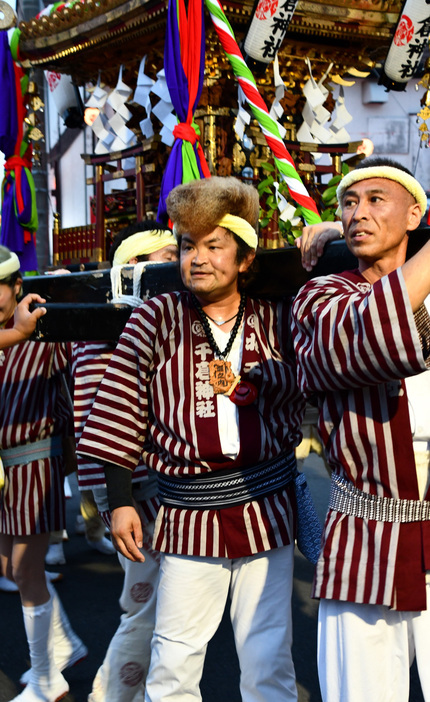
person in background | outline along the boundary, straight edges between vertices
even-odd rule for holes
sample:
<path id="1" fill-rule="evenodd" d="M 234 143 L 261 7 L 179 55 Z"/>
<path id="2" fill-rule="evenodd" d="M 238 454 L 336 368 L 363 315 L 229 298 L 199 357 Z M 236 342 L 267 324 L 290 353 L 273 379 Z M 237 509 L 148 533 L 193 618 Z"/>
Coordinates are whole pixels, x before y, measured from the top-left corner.
<path id="1" fill-rule="evenodd" d="M 142 551 L 145 558 L 144 563 L 131 561 L 119 553 L 119 559 L 124 571 L 124 581 L 120 602 L 123 612 L 119 626 L 110 643 L 104 659 L 95 677 L 88 702 L 130 702 L 143 697 L 145 681 L 150 659 L 150 645 L 154 625 L 159 563 L 159 554 L 151 548 L 153 523 L 159 508 L 155 475 L 152 470 L 150 478 L 147 468 L 141 463 L 136 469 L 133 478 L 133 498 L 142 516 L 145 536 Z M 140 282 L 145 268 L 149 265 L 176 261 L 178 256 L 177 243 L 170 230 L 150 219 L 127 227 L 118 233 L 109 252 L 109 259 L 112 266 L 112 276 L 115 302 L 135 306 L 141 304 Z M 75 422 L 75 436 L 78 443 L 99 386 L 115 348 L 113 343 L 82 342 L 73 344 L 73 359 Z M 99 510 L 103 517 L 102 524 L 110 526 L 110 517 L 104 473 L 99 464 L 95 464 L 86 457 L 78 456 L 78 479 L 86 515 L 94 519 Z M 131 299 L 122 295 L 121 282 L 121 271 L 125 265 L 129 272 L 133 264 L 134 295 Z"/>
<path id="2" fill-rule="evenodd" d="M 32 668 L 27 688 L 14 700 L 21 702 L 53 702 L 66 694 L 69 688 L 54 659 L 53 630 L 61 631 L 63 636 L 57 636 L 57 650 L 70 656 L 73 646 L 79 645 L 84 656 L 88 652 L 72 629 L 56 593 L 45 574 L 44 559 L 51 529 L 64 528 L 64 498 L 62 490 L 62 439 L 71 421 L 70 411 L 63 395 L 63 374 L 67 374 L 70 349 L 64 345 L 25 341 L 0 352 L 0 455 L 4 470 L 4 484 L 1 491 L 0 514 L 0 560 L 3 574 L 18 585 Z M 0 322 L 7 330 L 12 329 L 22 283 L 18 257 L 5 247 L 0 247 Z"/>
<path id="3" fill-rule="evenodd" d="M 346 244 L 358 259 L 358 270 L 312 279 L 298 293 L 293 308 L 293 328 L 299 384 L 305 396 L 319 406 L 319 432 L 332 474 L 332 486 L 321 553 L 315 572 L 313 595 L 320 598 L 318 636 L 318 668 L 323 702 L 406 702 L 409 698 L 409 667 L 415 653 L 424 698 L 430 701 L 430 679 L 428 659 L 430 648 L 429 582 L 430 560 L 430 492 L 430 415 L 428 411 L 430 354 L 430 242 L 406 262 L 407 244 L 428 206 L 424 191 L 416 179 L 401 165 L 384 158 L 365 159 L 339 183 L 338 195 Z M 318 229 L 308 229 L 305 244 L 312 262 L 312 240 Z"/>
<path id="4" fill-rule="evenodd" d="M 29 338 L 35 330 L 38 321 L 46 312 L 46 308 L 40 308 L 30 311 L 30 306 L 35 303 L 43 304 L 46 300 L 35 293 L 29 293 L 19 302 L 14 313 L 14 325 L 11 329 L 0 328 L 0 349 L 7 348 L 16 345 Z M 0 591 L 7 592 L 20 592 L 15 582 L 2 575 L 1 567 L 0 563 Z M 46 575 L 53 583 L 61 579 L 61 573 L 46 573 Z M 2 464 L 0 467 L 0 488 L 4 486 L 4 470 Z M 14 253 L 11 251 L 11 269 L 19 261 Z"/>
<path id="5" fill-rule="evenodd" d="M 35 303 L 43 304 L 46 301 L 37 294 L 29 293 L 17 305 L 14 314 L 14 323 L 12 327 L 8 328 L 0 327 L 0 349 L 7 348 L 23 342 L 31 336 L 35 329 L 38 321 L 46 312 L 46 308 L 40 307 L 30 311 L 30 306 Z M 11 262 L 9 265 L 12 269 L 19 261 L 15 253 L 11 252 Z"/>

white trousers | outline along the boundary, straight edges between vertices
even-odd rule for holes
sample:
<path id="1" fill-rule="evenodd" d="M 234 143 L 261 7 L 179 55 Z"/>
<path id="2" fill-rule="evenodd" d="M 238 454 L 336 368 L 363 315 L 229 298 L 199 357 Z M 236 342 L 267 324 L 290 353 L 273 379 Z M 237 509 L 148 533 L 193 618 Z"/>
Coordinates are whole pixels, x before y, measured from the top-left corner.
<path id="1" fill-rule="evenodd" d="M 410 666 L 416 656 L 419 675 L 425 701 L 430 702 L 430 584 L 427 584 L 427 610 L 423 612 L 400 612 L 392 610 L 385 606 L 349 603 L 322 599 L 319 608 L 318 635 L 318 670 L 323 702 L 409 702 L 409 692 Z"/>
<path id="2" fill-rule="evenodd" d="M 297 698 L 294 669 L 291 652 L 292 636 L 291 597 L 292 591 L 294 545 L 289 545 L 250 557 L 237 559 L 183 556 L 163 554 L 160 569 L 160 579 L 157 600 L 156 622 L 152 644 L 151 664 L 146 683 L 146 702 L 194 702 L 202 699 L 199 687 L 208 643 L 218 629 L 229 593 L 231 598 L 230 612 L 241 673 L 240 685 L 243 702 L 295 702 Z"/>
<path id="3" fill-rule="evenodd" d="M 159 555 L 150 548 L 150 533 L 146 544 L 141 550 L 146 559 L 144 563 L 133 562 L 118 553 L 119 560 L 124 570 L 124 584 L 119 602 L 124 612 L 121 616 L 120 623 L 110 643 L 104 659 L 94 679 L 92 691 L 88 698 L 88 702 L 127 702 L 143 700 L 145 682 L 150 660 L 150 648 L 154 625 L 159 565 Z"/>

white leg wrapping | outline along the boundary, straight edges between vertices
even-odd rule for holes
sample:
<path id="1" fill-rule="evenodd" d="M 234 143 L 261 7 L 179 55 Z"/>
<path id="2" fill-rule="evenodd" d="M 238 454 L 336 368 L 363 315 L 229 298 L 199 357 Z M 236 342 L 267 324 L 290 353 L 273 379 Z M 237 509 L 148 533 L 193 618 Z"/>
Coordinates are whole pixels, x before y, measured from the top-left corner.
<path id="1" fill-rule="evenodd" d="M 51 596 L 52 604 L 53 649 L 54 660 L 57 668 L 61 671 L 76 664 L 88 655 L 88 650 L 81 640 L 73 630 L 61 602 L 55 589 L 50 582 L 47 581 L 47 586 Z M 20 681 L 21 685 L 27 685 L 31 676 L 31 668 L 21 676 Z"/>
<path id="2" fill-rule="evenodd" d="M 154 627 L 157 587 L 159 566 L 154 557 L 143 548 L 146 561 L 142 563 L 132 562 L 119 554 L 119 559 L 124 570 L 124 584 L 120 600 L 120 604 L 125 613 L 121 617 L 120 624 L 111 641 L 104 660 L 95 677 L 92 691 L 88 698 L 88 702 L 136 702 L 143 699 L 143 693 L 150 660 L 150 645 Z"/>
<path id="3" fill-rule="evenodd" d="M 53 603 L 52 597 L 47 603 L 34 607 L 23 607 L 24 624 L 30 652 L 31 666 L 31 673 L 27 688 L 12 702 L 56 702 L 64 697 L 69 689 L 69 685 L 55 665 L 53 653 L 52 623 Z"/>

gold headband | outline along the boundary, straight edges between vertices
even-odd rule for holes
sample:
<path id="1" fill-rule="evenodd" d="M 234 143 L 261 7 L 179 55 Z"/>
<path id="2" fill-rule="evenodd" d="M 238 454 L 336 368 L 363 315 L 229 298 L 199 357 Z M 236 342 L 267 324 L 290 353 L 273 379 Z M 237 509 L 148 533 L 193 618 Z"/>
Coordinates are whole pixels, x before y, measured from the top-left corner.
<path id="1" fill-rule="evenodd" d="M 425 214 L 427 207 L 427 198 L 424 190 L 418 181 L 411 175 L 399 169 L 392 166 L 370 166 L 353 170 L 346 175 L 340 182 L 336 192 L 340 211 L 342 207 L 342 198 L 346 190 L 353 184 L 362 180 L 373 178 L 385 178 L 397 182 L 405 188 L 414 198 L 421 208 L 422 216 Z"/>
<path id="2" fill-rule="evenodd" d="M 254 250 L 256 250 L 258 245 L 258 237 L 256 231 L 248 221 L 240 217 L 228 214 L 226 214 L 218 223 L 218 225 L 227 229 L 243 239 L 248 246 Z"/>
<path id="3" fill-rule="evenodd" d="M 176 239 L 170 231 L 166 230 L 155 229 L 135 233 L 123 241 L 115 252 L 112 266 L 127 264 L 131 258 L 137 257 L 143 255 L 148 255 L 165 247 L 171 245 L 177 246 Z"/>
<path id="4" fill-rule="evenodd" d="M 17 255 L 14 252 L 10 251 L 10 256 L 7 260 L 0 263 L 0 280 L 7 278 L 12 274 L 20 270 L 20 262 Z"/>

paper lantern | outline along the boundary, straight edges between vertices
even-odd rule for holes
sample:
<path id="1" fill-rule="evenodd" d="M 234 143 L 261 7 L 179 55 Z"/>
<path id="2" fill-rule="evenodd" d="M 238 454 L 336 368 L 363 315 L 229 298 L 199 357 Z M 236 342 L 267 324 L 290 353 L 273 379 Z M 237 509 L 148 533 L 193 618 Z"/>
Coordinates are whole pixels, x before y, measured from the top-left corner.
<path id="1" fill-rule="evenodd" d="M 405 90 L 407 83 L 414 75 L 427 45 L 430 31 L 430 5 L 422 0 L 406 0 L 401 13 L 379 82 L 388 89 L 400 91 Z"/>
<path id="2" fill-rule="evenodd" d="M 297 4 L 297 0 L 259 0 L 256 8 L 244 42 L 245 59 L 247 64 L 259 72 L 264 72 L 269 64 L 275 57 L 281 45 Z"/>

